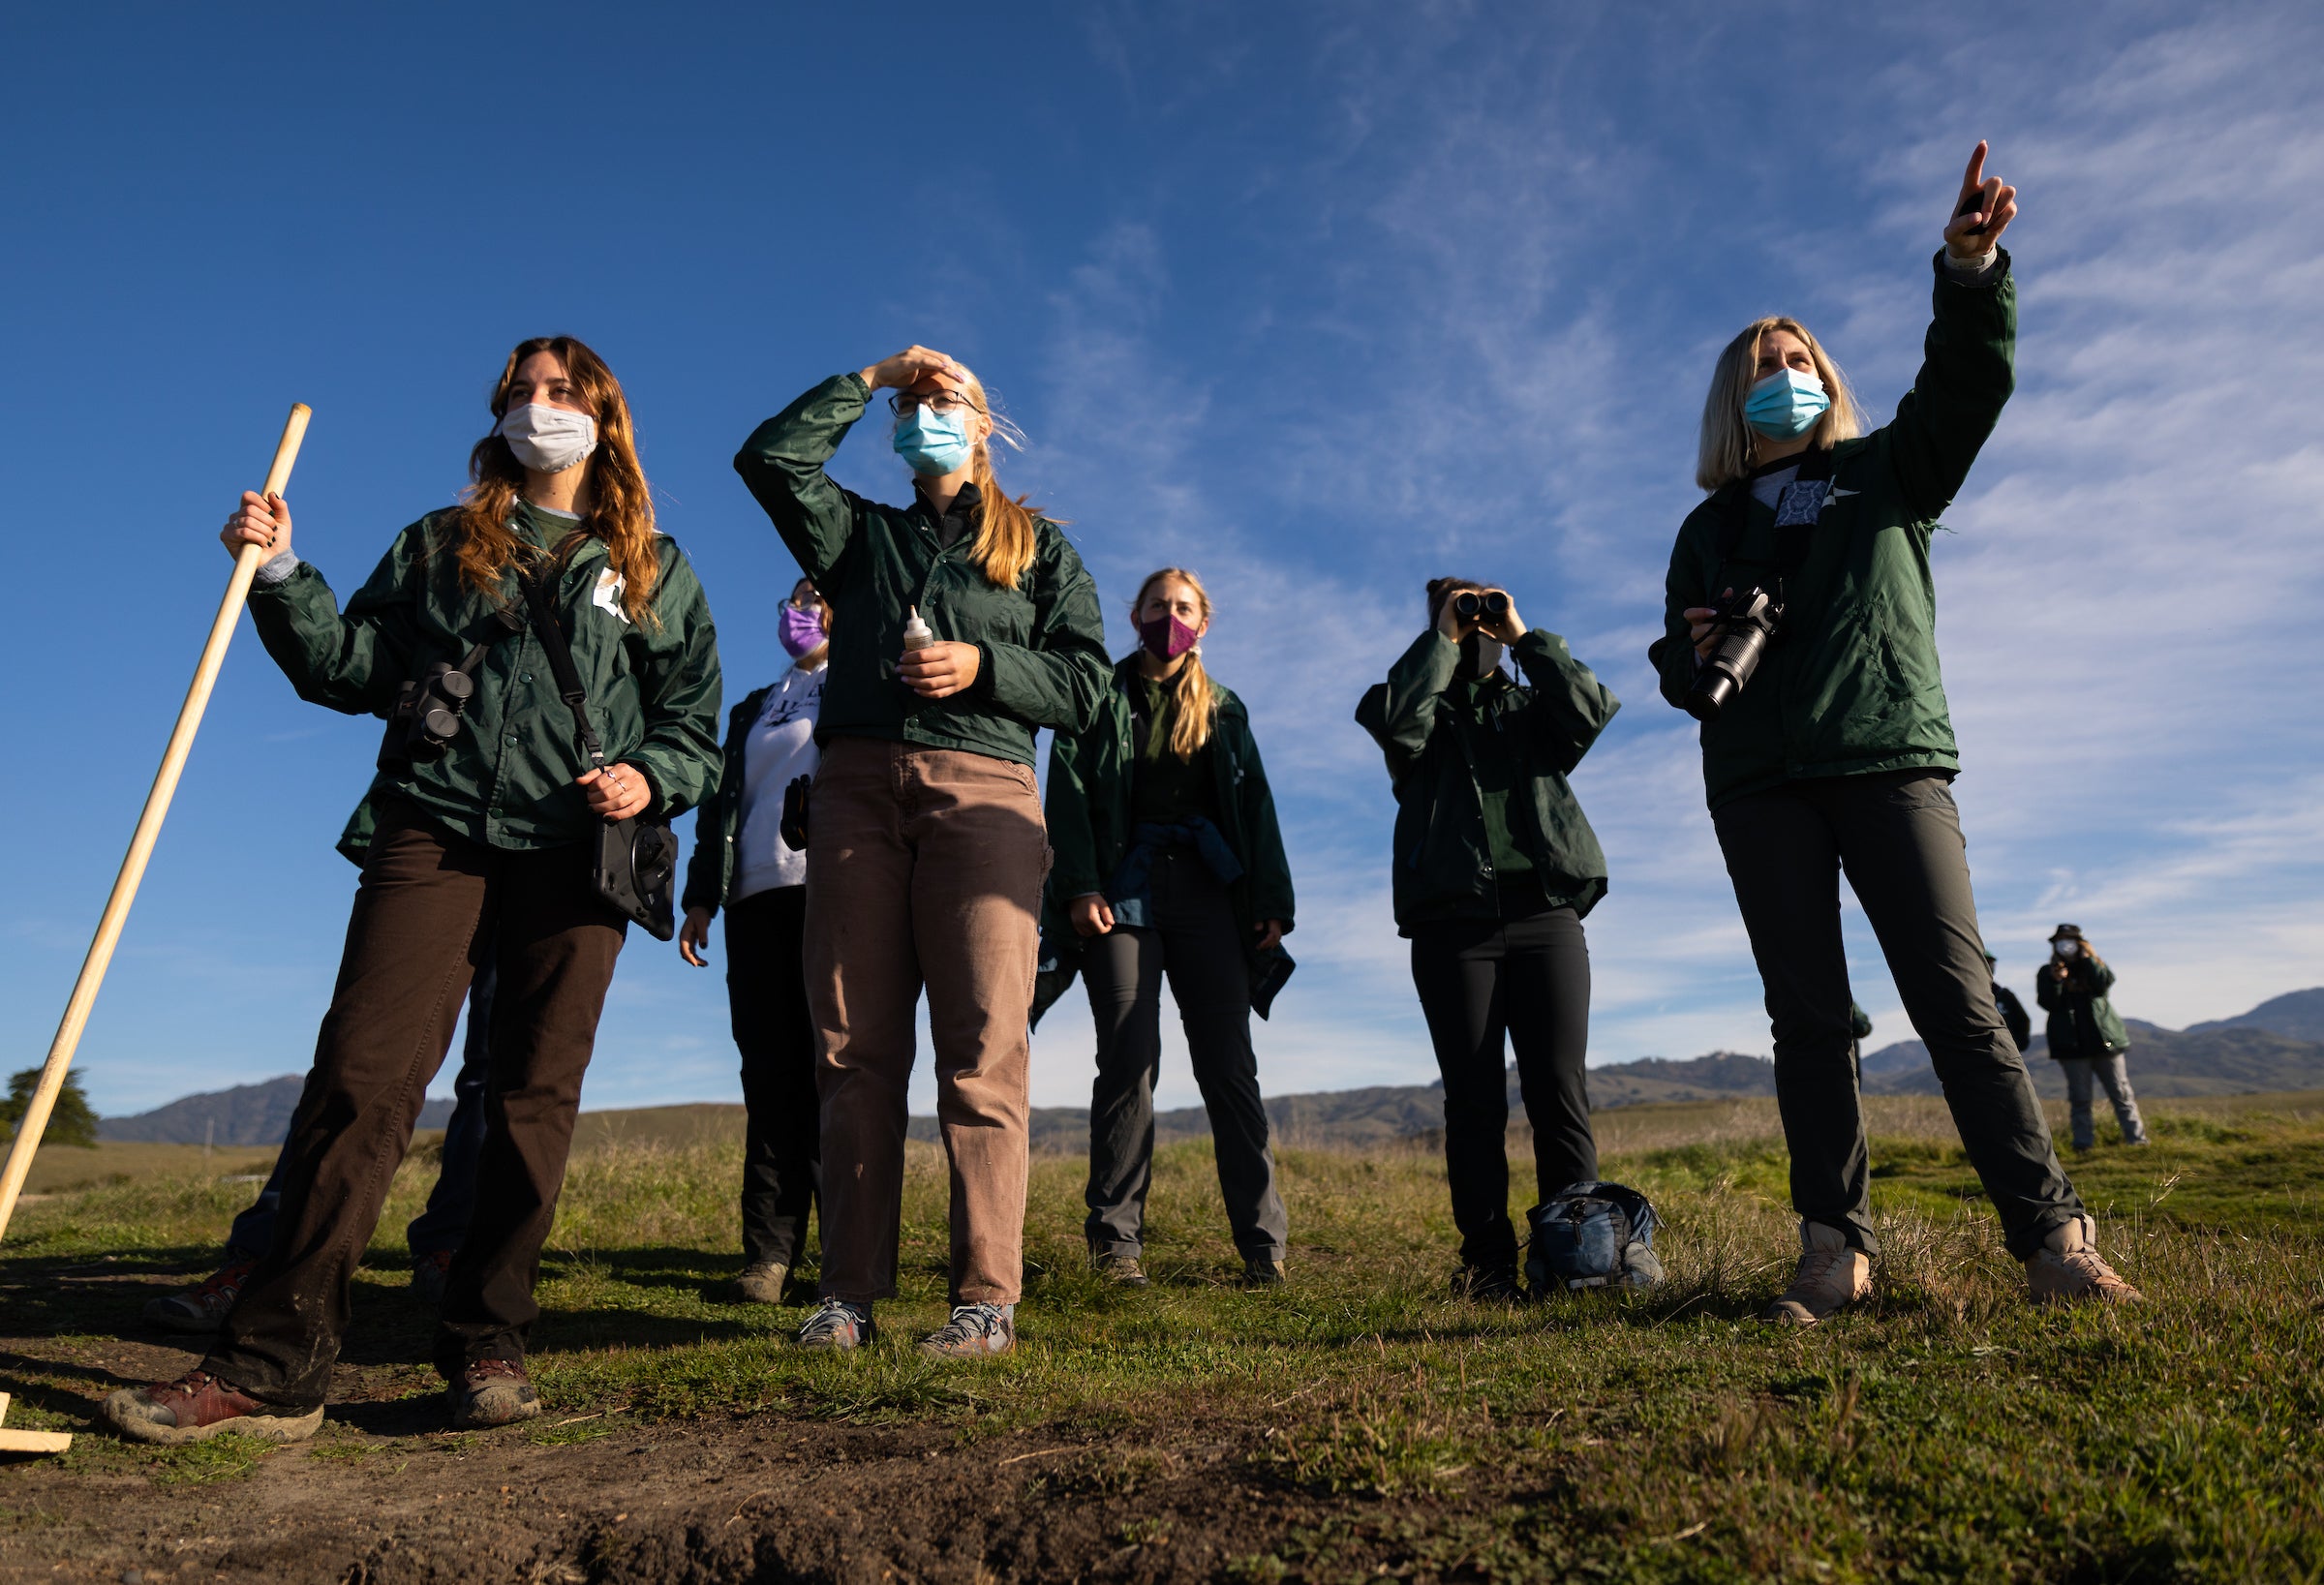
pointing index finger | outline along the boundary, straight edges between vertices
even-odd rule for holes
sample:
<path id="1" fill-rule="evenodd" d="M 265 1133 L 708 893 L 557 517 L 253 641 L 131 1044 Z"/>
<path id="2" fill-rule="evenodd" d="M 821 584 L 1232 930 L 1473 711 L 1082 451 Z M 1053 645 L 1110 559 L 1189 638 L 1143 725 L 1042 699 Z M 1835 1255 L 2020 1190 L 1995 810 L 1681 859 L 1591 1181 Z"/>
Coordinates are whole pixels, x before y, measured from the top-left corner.
<path id="1" fill-rule="evenodd" d="M 1987 141 L 1980 140 L 1969 160 L 1963 180 L 1962 193 L 1965 198 L 1982 187 L 1982 167 L 1988 151 Z"/>

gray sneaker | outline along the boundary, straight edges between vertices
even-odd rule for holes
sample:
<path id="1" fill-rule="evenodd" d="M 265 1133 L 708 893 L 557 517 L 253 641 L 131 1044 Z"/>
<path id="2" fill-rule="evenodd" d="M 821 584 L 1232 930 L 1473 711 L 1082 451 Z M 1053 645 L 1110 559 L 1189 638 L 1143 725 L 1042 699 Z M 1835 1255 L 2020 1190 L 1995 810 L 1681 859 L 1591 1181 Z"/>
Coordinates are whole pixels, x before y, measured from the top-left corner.
<path id="1" fill-rule="evenodd" d="M 972 1358 L 998 1356 L 1012 1352 L 1015 1342 L 1013 1320 L 1014 1305 L 975 1303 L 955 1305 L 947 1325 L 919 1341 L 921 1352 L 948 1357 Z"/>
<path id="2" fill-rule="evenodd" d="M 740 1275 L 737 1284 L 743 1297 L 751 1302 L 774 1305 L 780 1304 L 789 1268 L 783 1262 L 769 1261 L 749 1265 Z"/>
<path id="3" fill-rule="evenodd" d="M 872 1342 L 876 1333 L 870 1304 L 857 1305 L 831 1297 L 823 1301 L 801 1327 L 796 1339 L 799 1348 L 813 1350 L 852 1350 Z"/>
<path id="4" fill-rule="evenodd" d="M 1122 1253 L 1092 1254 L 1091 1261 L 1092 1271 L 1116 1285 L 1127 1288 L 1145 1288 L 1149 1286 L 1149 1279 L 1143 1269 L 1137 1255 Z"/>

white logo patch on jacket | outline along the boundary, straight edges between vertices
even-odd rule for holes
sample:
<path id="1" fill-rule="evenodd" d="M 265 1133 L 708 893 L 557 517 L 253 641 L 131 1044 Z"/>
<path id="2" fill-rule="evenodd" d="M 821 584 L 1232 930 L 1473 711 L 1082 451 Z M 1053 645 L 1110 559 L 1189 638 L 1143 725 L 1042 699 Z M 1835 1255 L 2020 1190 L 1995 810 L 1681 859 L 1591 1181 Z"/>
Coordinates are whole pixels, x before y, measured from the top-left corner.
<path id="1" fill-rule="evenodd" d="M 593 604 L 612 614 L 626 624 L 629 621 L 620 601 L 626 588 L 626 581 L 619 571 L 609 567 L 601 571 L 592 597 Z"/>

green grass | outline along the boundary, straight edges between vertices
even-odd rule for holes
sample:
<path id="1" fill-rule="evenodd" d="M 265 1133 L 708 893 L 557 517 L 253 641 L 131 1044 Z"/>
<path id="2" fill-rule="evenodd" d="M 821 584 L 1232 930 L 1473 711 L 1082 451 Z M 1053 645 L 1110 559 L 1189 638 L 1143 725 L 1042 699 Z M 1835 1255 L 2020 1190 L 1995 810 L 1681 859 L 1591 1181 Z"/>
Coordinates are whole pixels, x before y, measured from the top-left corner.
<path id="1" fill-rule="evenodd" d="M 1665 1215 L 1666 1285 L 1644 1295 L 1581 1295 L 1518 1310 L 1478 1306 L 1448 1295 L 1453 1242 L 1439 1161 L 1422 1153 L 1285 1149 L 1280 1167 L 1294 1233 L 1289 1287 L 1240 1293 L 1207 1144 L 1168 1146 L 1156 1160 L 1146 1292 L 1113 1290 L 1086 1270 L 1078 1158 L 1035 1159 L 1019 1353 L 970 1367 L 923 1361 L 909 1341 L 943 1319 L 945 1169 L 934 1148 L 909 1152 L 900 1299 L 880 1306 L 882 1341 L 859 1356 L 802 1356 L 785 1343 L 804 1312 L 734 1303 L 724 1285 L 738 1267 L 735 1144 L 607 1143 L 576 1158 L 544 1267 L 535 1369 L 548 1413 L 524 1434 L 546 1448 L 595 1438 L 627 1421 L 769 1413 L 861 1423 L 936 1422 L 971 1456 L 988 1439 L 1030 1427 L 1089 1446 L 1038 1470 L 1031 1490 L 1134 1490 L 1175 1427 L 1227 1428 L 1248 1448 L 1244 1480 L 1341 1500 L 1340 1513 L 1236 1565 L 1245 1578 L 1336 1577 L 1385 1555 L 1422 1576 L 1663 1579 L 2324 1579 L 2323 1112 L 2311 1098 L 2156 1103 L 2151 1149 L 2105 1148 L 2068 1166 L 2101 1220 L 2103 1247 L 2152 1300 L 2135 1310 L 2034 1310 L 1938 1102 L 1870 1102 L 1883 1254 L 1875 1302 L 1805 1334 L 1753 1323 L 1796 1250 L 1771 1104 L 1745 1102 L 1629 1109 L 1598 1117 L 1607 1173 L 1649 1192 Z M 248 1189 L 178 1179 L 101 1186 L 26 1207 L 7 1254 L 12 1335 L 68 1334 L 58 1356 L 102 1353 L 121 1316 L 37 1273 L 166 1258 L 200 1265 Z M 399 1180 L 356 1300 L 382 1396 L 425 1389 L 425 1317 L 394 1291 L 407 1281 L 399 1231 L 427 1186 L 411 1169 Z M 231 1479 L 273 1452 L 223 1443 L 158 1456 L 84 1436 L 71 1458 L 169 1480 Z M 335 1428 L 298 1457 L 428 1457 L 447 1437 L 372 1443 Z M 23 1374 L 41 1421 L 70 1424 L 81 1376 Z M 1165 1516 L 1125 1528 L 1123 1547 L 1168 1545 Z"/>

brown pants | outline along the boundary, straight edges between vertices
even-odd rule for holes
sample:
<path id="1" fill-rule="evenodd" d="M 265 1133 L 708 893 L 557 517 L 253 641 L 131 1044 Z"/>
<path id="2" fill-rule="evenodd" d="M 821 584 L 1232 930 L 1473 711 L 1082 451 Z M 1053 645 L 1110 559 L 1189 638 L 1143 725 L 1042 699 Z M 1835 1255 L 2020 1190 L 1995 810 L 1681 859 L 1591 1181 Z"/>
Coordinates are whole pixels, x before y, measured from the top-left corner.
<path id="1" fill-rule="evenodd" d="M 580 847 L 520 852 L 495 849 L 448 834 L 408 805 L 385 808 L 364 865 L 336 988 L 284 1152 L 285 1179 L 272 1247 L 250 1276 L 203 1367 L 268 1403 L 303 1407 L 323 1402 L 350 1313 L 351 1285 L 483 952 L 494 953 L 500 980 L 490 1021 L 486 1127 L 474 1219 L 450 1271 L 434 1352 L 446 1378 L 481 1357 L 522 1358 L 527 1331 L 539 1313 L 531 1295 L 562 1183 L 585 1069 L 627 924 L 594 893 Z"/>
<path id="2" fill-rule="evenodd" d="M 915 1010 L 923 985 L 928 992 L 942 1136 L 950 1162 L 951 1289 L 954 1303 L 1014 1303 L 1020 1295 L 1028 1143 L 1029 1013 L 1038 948 L 1037 909 L 1050 856 L 1032 770 L 993 756 L 846 737 L 825 747 L 813 785 L 810 823 L 806 972 L 819 1044 L 824 1228 L 821 1295 L 862 1303 L 895 1295 L 908 1080 L 915 1058 Z"/>

